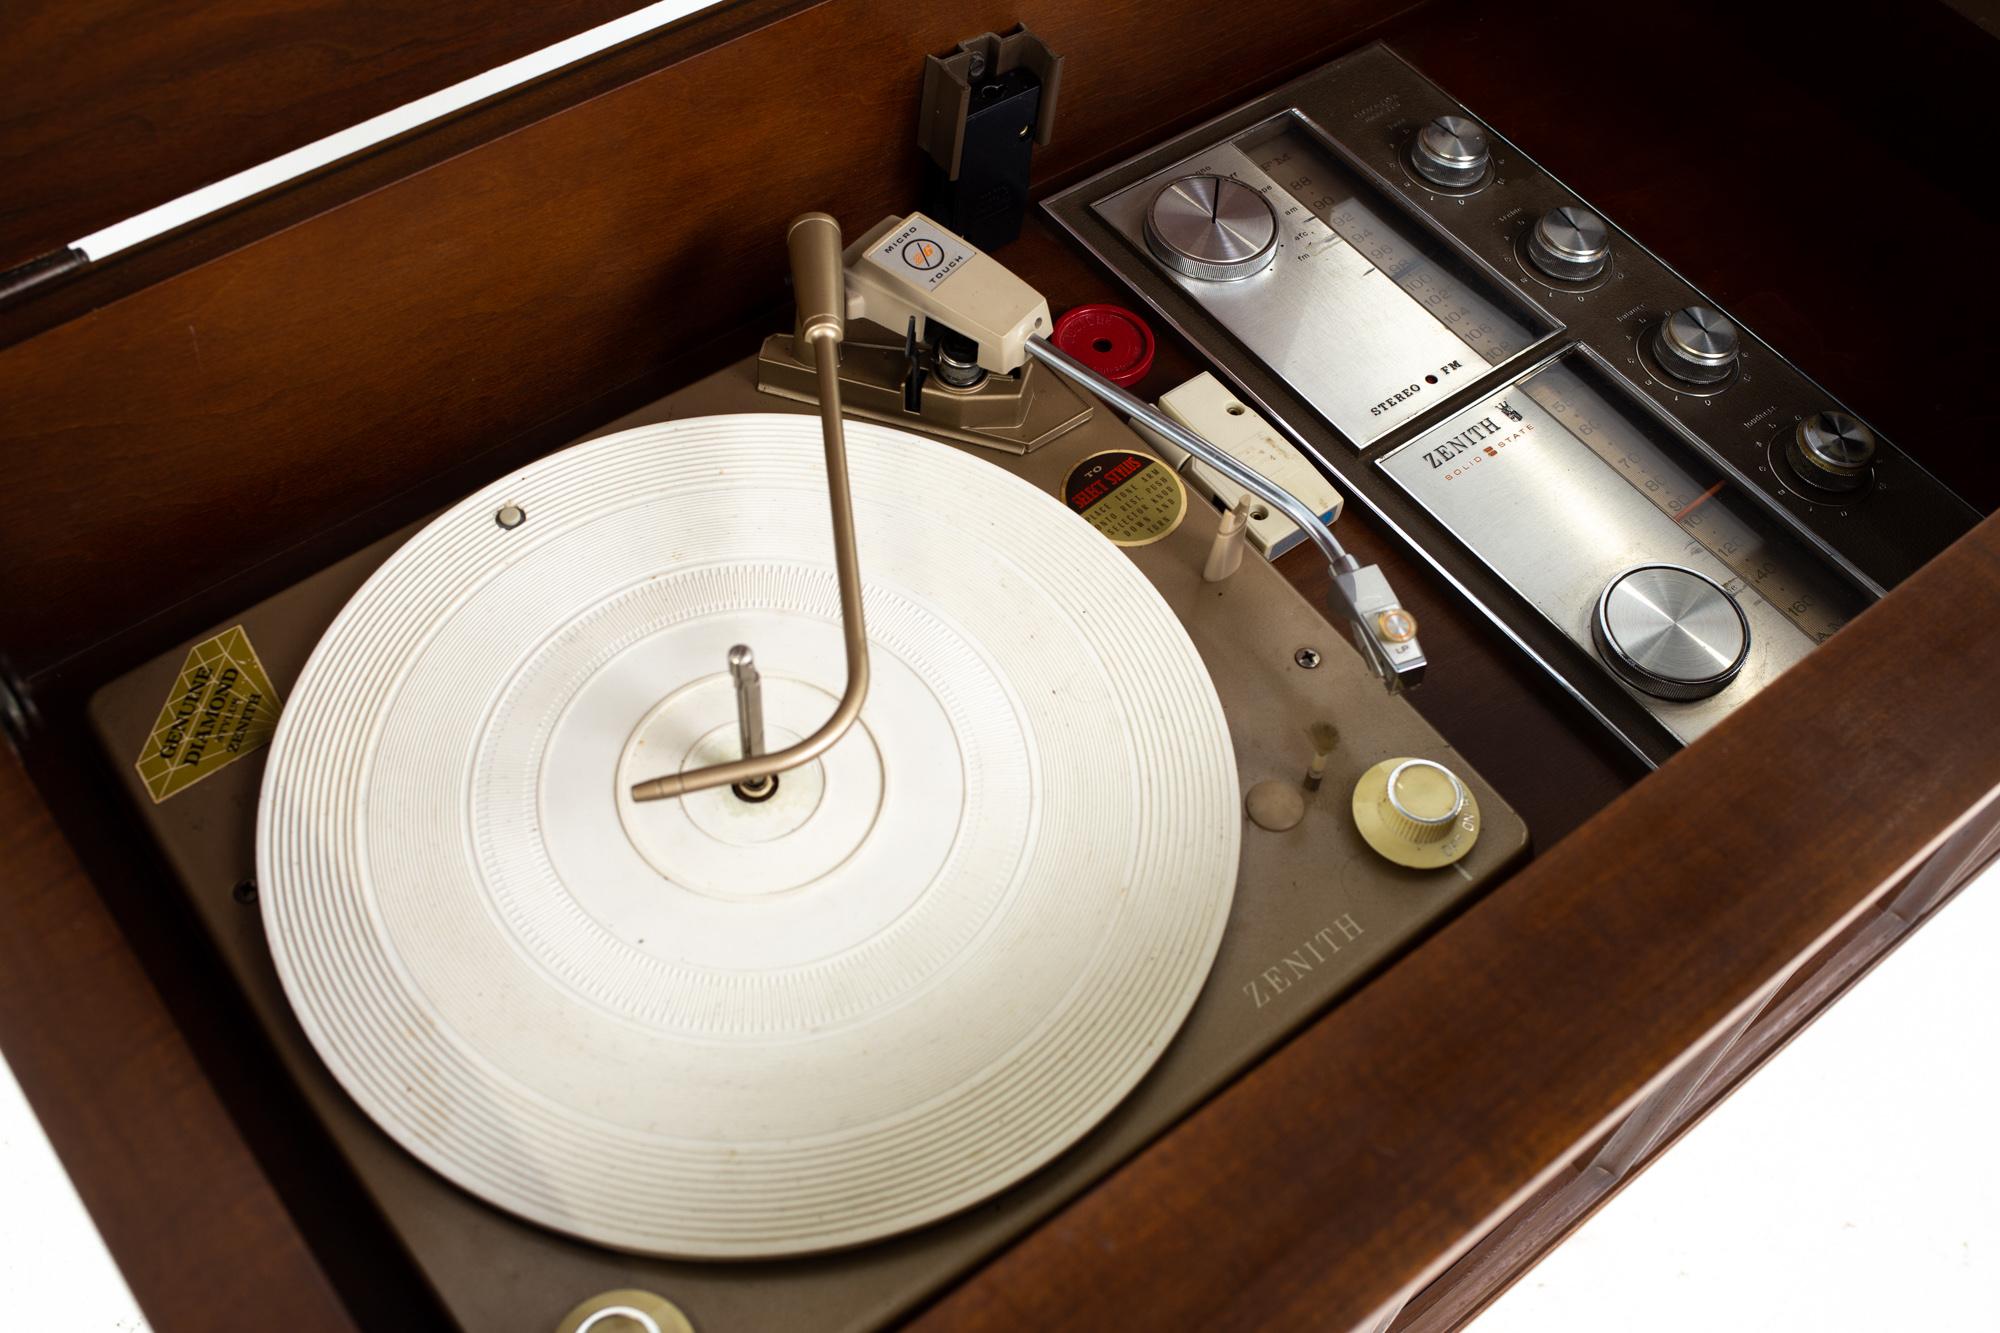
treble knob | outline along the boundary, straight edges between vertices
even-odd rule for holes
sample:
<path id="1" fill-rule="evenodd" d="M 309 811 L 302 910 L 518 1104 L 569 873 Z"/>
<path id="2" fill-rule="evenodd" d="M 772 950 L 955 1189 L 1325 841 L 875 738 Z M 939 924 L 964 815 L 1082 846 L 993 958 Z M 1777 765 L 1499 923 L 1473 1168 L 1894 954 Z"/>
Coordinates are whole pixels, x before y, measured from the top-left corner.
<path id="1" fill-rule="evenodd" d="M 1873 431 L 1857 418 L 1834 409 L 1815 414 L 1799 422 L 1786 446 L 1786 458 L 1796 476 L 1809 485 L 1828 491 L 1845 492 L 1859 489 L 1867 482 L 1878 443 Z"/>
<path id="2" fill-rule="evenodd" d="M 1578 205 L 1566 205 L 1549 211 L 1539 219 L 1527 237 L 1526 252 L 1536 268 L 1552 278 L 1565 281 L 1586 281 L 1599 275 L 1607 264 L 1610 250 L 1608 225 L 1599 215 Z"/>
<path id="3" fill-rule="evenodd" d="M 1420 129 L 1411 144 L 1410 163 L 1420 176 L 1434 184 L 1452 189 L 1462 189 L 1479 181 L 1488 169 L 1490 155 L 1486 137 L 1478 125 L 1462 116 L 1446 115 L 1435 118 Z"/>

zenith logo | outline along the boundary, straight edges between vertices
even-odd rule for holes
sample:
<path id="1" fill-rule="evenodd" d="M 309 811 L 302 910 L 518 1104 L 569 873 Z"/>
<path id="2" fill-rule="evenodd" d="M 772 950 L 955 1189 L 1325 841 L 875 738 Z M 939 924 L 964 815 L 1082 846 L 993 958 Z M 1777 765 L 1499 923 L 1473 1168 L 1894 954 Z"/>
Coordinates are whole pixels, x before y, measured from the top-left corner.
<path id="1" fill-rule="evenodd" d="M 1424 452 L 1423 456 L 1431 469 L 1440 469 L 1452 460 L 1472 449 L 1490 436 L 1499 434 L 1504 428 L 1497 424 L 1492 416 L 1485 416 L 1437 446 Z M 1522 421 L 1522 415 L 1505 399 L 1493 404 L 1500 414 L 1512 422 Z M 1488 455 L 1497 456 L 1498 451 L 1490 445 L 1483 445 L 1484 450 Z"/>
<path id="2" fill-rule="evenodd" d="M 1241 988 L 1257 1010 L 1265 1007 L 1272 999 L 1288 990 L 1300 979 L 1328 962 L 1341 951 L 1343 944 L 1350 944 L 1362 936 L 1365 931 L 1351 913 L 1344 913 L 1330 924 L 1313 933 L 1301 945 L 1261 971 Z"/>

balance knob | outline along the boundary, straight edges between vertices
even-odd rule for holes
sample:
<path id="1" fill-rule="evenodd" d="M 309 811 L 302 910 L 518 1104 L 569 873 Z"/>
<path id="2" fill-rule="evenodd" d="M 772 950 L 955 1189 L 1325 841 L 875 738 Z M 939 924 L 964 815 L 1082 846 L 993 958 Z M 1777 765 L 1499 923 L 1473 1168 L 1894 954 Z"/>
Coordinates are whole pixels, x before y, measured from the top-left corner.
<path id="1" fill-rule="evenodd" d="M 1866 483 L 1877 446 L 1875 434 L 1857 418 L 1841 411 L 1829 410 L 1812 415 L 1798 424 L 1786 446 L 1786 459 L 1800 480 L 1820 489 L 1843 492 L 1858 489 Z"/>
<path id="2" fill-rule="evenodd" d="M 1435 118 L 1419 130 L 1411 146 L 1411 163 L 1418 174 L 1435 184 L 1449 188 L 1461 188 L 1476 183 L 1486 172 L 1490 157 L 1486 137 L 1476 123 L 1462 117 L 1448 115 Z"/>
<path id="3" fill-rule="evenodd" d="M 1263 193 L 1229 176 L 1196 173 L 1170 182 L 1157 193 L 1145 216 L 1144 232 L 1149 249 L 1164 267 L 1188 277 L 1210 281 L 1231 281 L 1250 277 L 1270 266 L 1275 257 L 1278 229 L 1276 215 Z"/>
<path id="4" fill-rule="evenodd" d="M 1738 333 L 1733 323 L 1720 313 L 1706 306 L 1694 305 L 1673 312 L 1657 327 L 1653 342 L 1653 352 L 1658 362 L 1669 374 L 1688 383 L 1700 385 L 1716 383 L 1728 378 L 1736 367 L 1739 351 Z"/>
<path id="5" fill-rule="evenodd" d="M 1612 671 L 1633 688 L 1662 699 L 1690 702 L 1716 694 L 1736 677 L 1747 659 L 1751 638 L 1748 620 L 1734 597 L 1712 579 L 1680 566 L 1647 564 L 1618 574 L 1606 586 L 1593 613 L 1592 632 L 1598 651 Z"/>
<path id="6" fill-rule="evenodd" d="M 1552 210 L 1542 216 L 1527 236 L 1527 254 L 1537 269 L 1558 280 L 1581 281 L 1596 277 L 1605 268 L 1610 252 L 1608 227 L 1600 216 L 1580 206 L 1568 205 Z"/>
<path id="7" fill-rule="evenodd" d="M 1460 860 L 1477 840 L 1480 812 L 1468 787 L 1444 765 L 1426 759 L 1404 758 L 1380 762 L 1364 773 L 1353 794 L 1352 807 L 1357 829 L 1372 849 L 1394 863 L 1415 868 L 1435 868 Z"/>

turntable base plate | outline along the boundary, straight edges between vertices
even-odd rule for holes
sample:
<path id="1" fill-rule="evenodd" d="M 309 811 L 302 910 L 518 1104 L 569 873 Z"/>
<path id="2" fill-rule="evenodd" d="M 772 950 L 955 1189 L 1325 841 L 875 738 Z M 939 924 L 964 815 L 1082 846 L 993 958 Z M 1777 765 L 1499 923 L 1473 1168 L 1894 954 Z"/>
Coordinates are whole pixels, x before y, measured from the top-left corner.
<path id="1" fill-rule="evenodd" d="M 1069 1150 L 995 1197 L 919 1230 L 849 1251 L 777 1261 L 721 1264 L 637 1257 L 558 1234 L 488 1205 L 439 1177 L 375 1126 L 334 1080 L 299 1028 L 274 970 L 257 908 L 235 901 L 231 887 L 252 876 L 261 751 L 155 806 L 130 767 L 188 653 L 184 643 L 103 689 L 92 712 L 111 760 L 128 775 L 136 804 L 308 1104 L 425 1278 L 461 1326 L 484 1333 L 547 1333 L 579 1299 L 617 1287 L 656 1290 L 680 1305 L 703 1333 L 858 1333 L 891 1323 L 1078 1195 L 1411 945 L 1522 859 L 1527 832 L 1509 805 L 1404 702 L 1385 698 L 1338 632 L 1270 566 L 1252 559 L 1224 586 L 1200 581 L 1214 522 L 1196 511 L 1167 540 L 1125 554 L 1173 609 L 1200 653 L 1227 716 L 1240 787 L 1302 773 L 1312 754 L 1306 726 L 1327 719 L 1341 730 L 1323 787 L 1296 828 L 1280 834 L 1244 828 L 1235 896 L 1207 984 L 1176 1036 L 1132 1093 Z M 1363 844 L 1345 808 L 1355 780 L 1378 759 L 1405 755 L 1439 759 L 1469 782 L 1485 820 L 1479 844 L 1455 869 L 1415 872 L 1386 863 Z M 313 647 L 357 588 L 412 534 L 391 537 L 190 639 L 242 624 L 287 702 Z M 1054 494 L 1081 457 L 1139 442 L 1101 412 L 1070 434 L 1025 457 L 972 450 L 969 456 Z M 673 417 L 788 409 L 756 391 L 748 360 L 607 427 L 606 433 Z M 1299 669 L 1293 655 L 1304 646 L 1321 652 L 1318 670 Z"/>

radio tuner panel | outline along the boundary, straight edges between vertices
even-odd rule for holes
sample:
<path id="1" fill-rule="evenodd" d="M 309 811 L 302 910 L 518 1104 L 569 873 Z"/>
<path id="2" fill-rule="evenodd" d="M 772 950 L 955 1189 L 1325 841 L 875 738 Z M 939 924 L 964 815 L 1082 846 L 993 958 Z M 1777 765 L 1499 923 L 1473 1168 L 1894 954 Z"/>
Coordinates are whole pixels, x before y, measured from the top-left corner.
<path id="1" fill-rule="evenodd" d="M 1659 763 L 1971 527 L 1979 516 L 1918 464 L 1625 232 L 1382 44 L 1374 44 L 1051 197 L 1047 211 L 1195 345 L 1352 497 L 1405 540 L 1644 759 Z"/>
<path id="2" fill-rule="evenodd" d="M 1380 468 L 1557 628 L 1598 659 L 1678 741 L 1691 742 L 1735 705 L 1840 627 L 1872 599 L 1816 557 L 1794 533 L 1691 448 L 1679 429 L 1588 348 L 1575 347 L 1379 458 Z"/>

